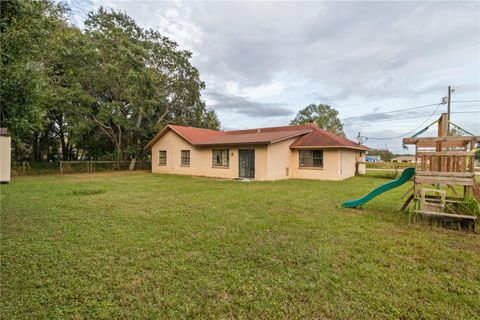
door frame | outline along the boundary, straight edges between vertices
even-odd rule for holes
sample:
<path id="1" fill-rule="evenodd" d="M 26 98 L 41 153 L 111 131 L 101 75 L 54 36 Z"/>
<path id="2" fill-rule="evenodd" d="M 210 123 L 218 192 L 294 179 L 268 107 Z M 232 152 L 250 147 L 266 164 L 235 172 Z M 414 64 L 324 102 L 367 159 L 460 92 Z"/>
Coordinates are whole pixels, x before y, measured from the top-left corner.
<path id="1" fill-rule="evenodd" d="M 255 149 L 253 148 L 248 148 L 244 149 L 238 149 L 239 156 L 238 164 L 239 162 L 238 173 L 239 178 L 244 179 L 255 179 Z M 251 169 L 251 176 L 241 176 L 241 164 L 242 166 L 241 159 L 241 155 L 242 151 L 246 151 L 251 152 L 253 160 L 252 158 L 253 167 Z"/>

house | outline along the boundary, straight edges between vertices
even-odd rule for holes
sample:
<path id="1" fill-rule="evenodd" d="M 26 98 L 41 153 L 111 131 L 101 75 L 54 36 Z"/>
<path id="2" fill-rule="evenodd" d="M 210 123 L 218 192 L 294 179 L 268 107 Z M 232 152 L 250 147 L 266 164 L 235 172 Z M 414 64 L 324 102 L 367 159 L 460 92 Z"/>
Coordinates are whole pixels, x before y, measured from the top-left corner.
<path id="1" fill-rule="evenodd" d="M 168 125 L 153 138 L 145 148 L 152 151 L 152 173 L 168 173 L 205 176 L 223 178 L 239 178 L 261 180 L 274 180 L 292 178 L 339 180 L 354 176 L 357 169 L 357 162 L 363 161 L 365 153 L 369 149 L 352 141 L 321 129 L 313 124 L 228 131 L 220 131 L 175 125 Z"/>
<path id="2" fill-rule="evenodd" d="M 407 156 L 399 156 L 391 159 L 391 162 L 396 162 L 411 163 L 415 163 L 415 156 L 405 155 Z"/>
<path id="3" fill-rule="evenodd" d="M 368 162 L 380 162 L 382 161 L 381 156 L 377 155 L 366 155 L 365 157 L 365 161 Z"/>

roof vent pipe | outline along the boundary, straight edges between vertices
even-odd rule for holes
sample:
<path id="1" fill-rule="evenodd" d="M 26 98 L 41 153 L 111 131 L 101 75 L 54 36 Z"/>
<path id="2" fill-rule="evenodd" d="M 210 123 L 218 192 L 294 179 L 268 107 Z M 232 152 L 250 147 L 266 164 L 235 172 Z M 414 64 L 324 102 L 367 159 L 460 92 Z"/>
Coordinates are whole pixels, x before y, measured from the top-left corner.
<path id="1" fill-rule="evenodd" d="M 261 133 L 261 129 L 259 127 L 257 130 L 257 133 Z"/>

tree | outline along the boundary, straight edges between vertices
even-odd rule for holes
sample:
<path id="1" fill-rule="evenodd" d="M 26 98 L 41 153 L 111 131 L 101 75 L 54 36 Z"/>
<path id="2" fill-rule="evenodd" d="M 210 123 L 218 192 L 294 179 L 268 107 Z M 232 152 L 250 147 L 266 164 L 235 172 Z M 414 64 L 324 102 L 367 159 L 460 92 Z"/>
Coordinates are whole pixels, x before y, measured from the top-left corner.
<path id="1" fill-rule="evenodd" d="M 135 21 L 123 13 L 100 8 L 97 13 L 91 13 L 85 23 L 86 27 L 85 34 L 87 38 L 86 46 L 82 53 L 80 67 L 77 71 L 79 82 L 93 102 L 90 106 L 80 105 L 77 113 L 93 122 L 110 141 L 120 159 L 131 159 L 131 169 L 142 152 L 143 147 L 154 134 L 169 122 L 211 127 L 218 127 L 218 120 L 212 112 L 207 110 L 199 92 L 204 88 L 204 84 L 200 79 L 198 70 L 190 64 L 191 52 L 179 50 L 177 44 L 153 30 L 145 30 L 136 25 Z"/>
<path id="2" fill-rule="evenodd" d="M 29 157 L 34 160 L 53 159 L 74 160 L 79 157 L 92 159 L 105 158 L 123 160 L 132 159 L 131 168 L 135 165 L 136 158 L 144 156 L 143 147 L 165 124 L 172 123 L 218 129 L 219 123 L 216 112 L 208 110 L 200 95 L 205 86 L 196 68 L 190 64 L 191 53 L 178 48 L 177 44 L 155 31 L 142 29 L 130 17 L 123 13 L 101 9 L 88 15 L 84 31 L 68 24 L 65 14 L 68 8 L 51 0 L 0 0 L 1 10 L 1 64 L 0 68 L 1 118 L 2 126 L 7 126 L 12 134 L 17 159 Z"/>
<path id="3" fill-rule="evenodd" d="M 377 155 L 381 157 L 382 161 L 386 162 L 390 162 L 390 161 L 395 155 L 389 150 L 385 148 L 386 149 L 374 149 L 370 151 L 368 151 L 368 155 Z"/>
<path id="4" fill-rule="evenodd" d="M 2 0 L 0 4 L 1 19 L 0 24 L 0 52 L 1 56 L 0 73 L 0 102 L 1 106 L 0 119 L 2 126 L 8 127 L 12 135 L 13 144 L 16 156 L 20 157 L 31 151 L 34 157 L 38 156 L 40 141 L 46 141 L 49 133 L 45 133 L 45 90 L 48 85 L 45 64 L 45 54 L 49 51 L 48 42 L 54 36 L 59 27 L 65 24 L 65 6 L 46 0 L 33 1 L 9 0 Z"/>
<path id="5" fill-rule="evenodd" d="M 300 125 L 308 123 L 316 123 L 318 127 L 333 133 L 344 137 L 343 125 L 338 116 L 338 111 L 328 105 L 322 104 L 314 105 L 316 104 L 311 104 L 298 112 L 295 118 L 291 121 L 290 125 Z"/>

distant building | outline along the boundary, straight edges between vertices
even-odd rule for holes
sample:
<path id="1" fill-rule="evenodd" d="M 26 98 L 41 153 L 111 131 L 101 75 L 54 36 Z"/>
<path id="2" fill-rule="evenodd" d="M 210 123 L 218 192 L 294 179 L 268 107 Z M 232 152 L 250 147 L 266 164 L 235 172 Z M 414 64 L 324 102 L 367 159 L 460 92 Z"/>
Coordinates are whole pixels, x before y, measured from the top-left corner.
<path id="1" fill-rule="evenodd" d="M 381 156 L 377 155 L 366 155 L 365 157 L 365 161 L 368 162 L 380 162 L 382 161 Z"/>
<path id="2" fill-rule="evenodd" d="M 415 156 L 411 156 L 407 155 L 408 156 L 399 156 L 391 159 L 391 162 L 396 162 L 411 163 L 415 163 Z"/>

